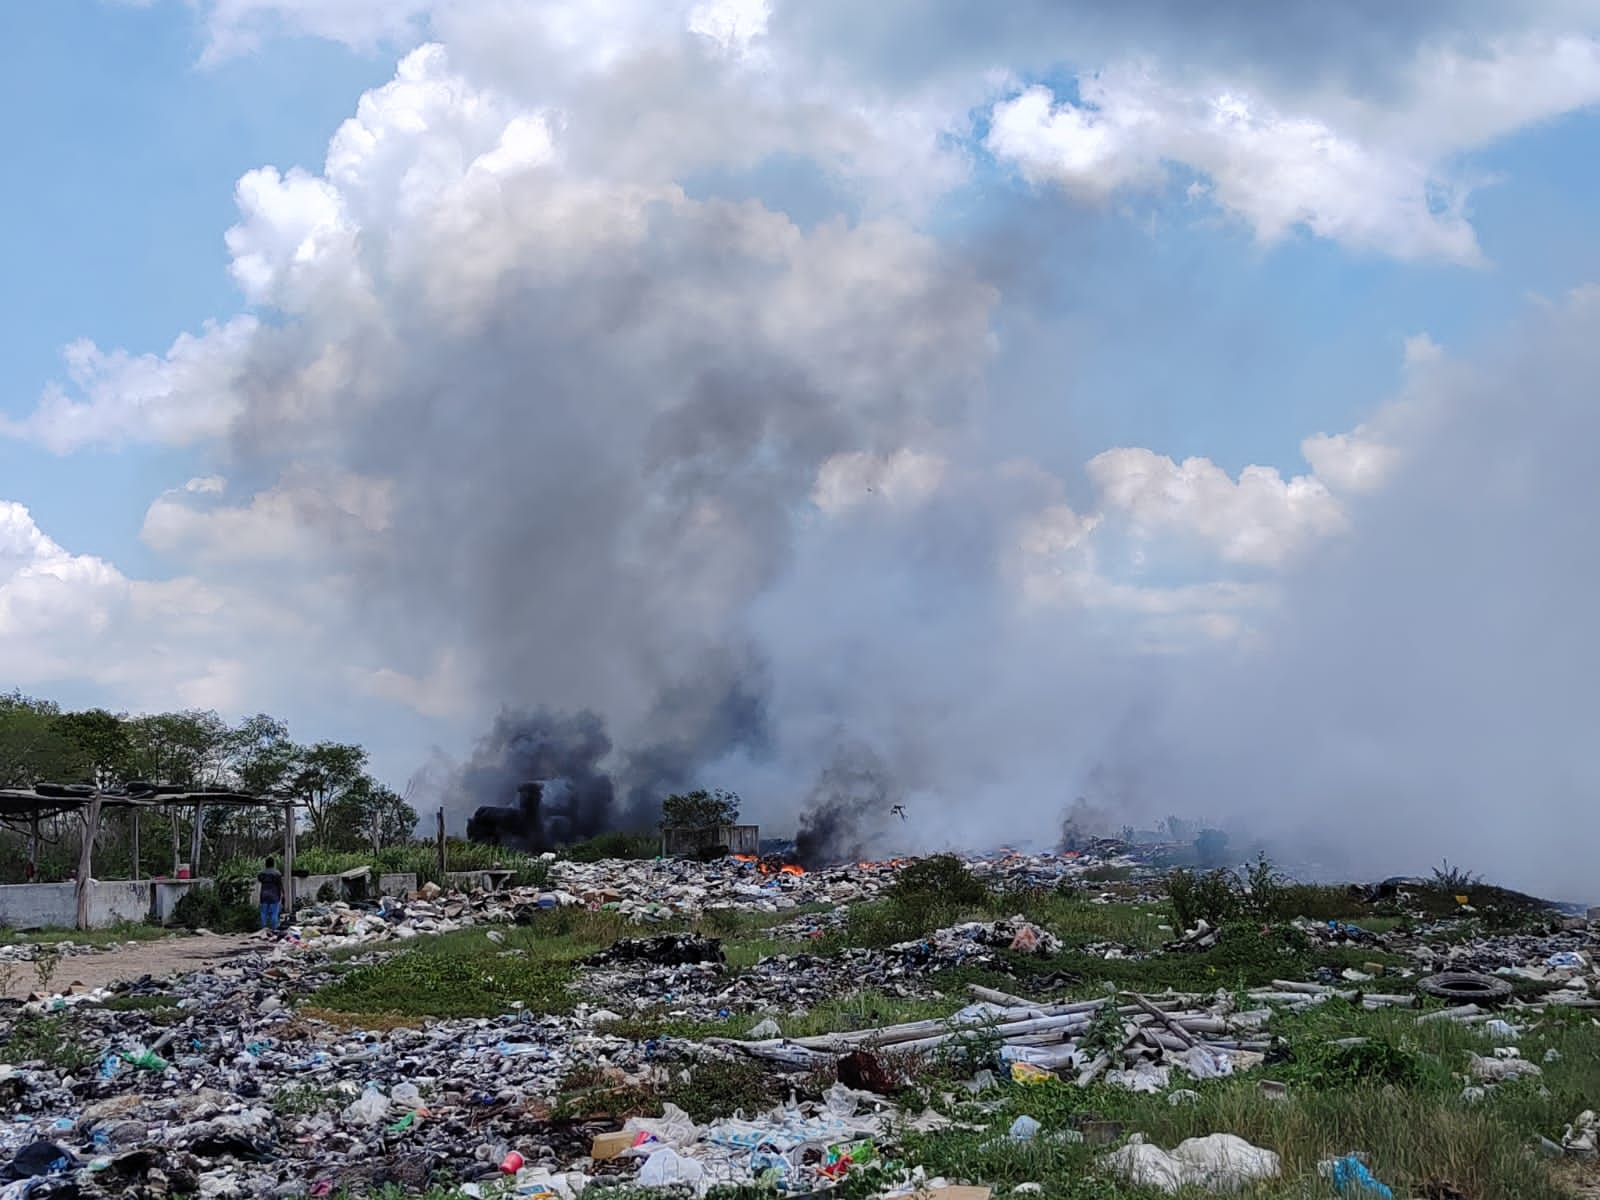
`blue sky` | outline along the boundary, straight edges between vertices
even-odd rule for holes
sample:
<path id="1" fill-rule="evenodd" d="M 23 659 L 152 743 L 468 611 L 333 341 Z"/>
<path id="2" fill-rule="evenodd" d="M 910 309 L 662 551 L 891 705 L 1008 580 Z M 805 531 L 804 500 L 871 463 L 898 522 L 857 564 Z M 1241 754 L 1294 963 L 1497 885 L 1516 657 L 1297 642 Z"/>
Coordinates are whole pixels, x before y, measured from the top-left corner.
<path id="1" fill-rule="evenodd" d="M 1032 665 L 1040 631 L 1059 621 L 1049 653 L 1093 635 L 1096 656 L 1233 643 L 1280 616 L 1295 573 L 1358 536 L 1362 504 L 1381 505 L 1411 437 L 1390 404 L 1425 373 L 1406 341 L 1427 334 L 1451 365 L 1472 364 L 1600 276 L 1600 35 L 1556 2 L 1451 20 L 1417 15 L 1393 41 L 1316 28 L 1318 5 L 1286 5 L 1282 37 L 1226 36 L 1226 13 L 1189 55 L 1181 5 L 1155 30 L 1090 4 L 1081 36 L 1066 9 L 1021 0 L 1011 22 L 987 28 L 978 9 L 880 10 L 881 20 L 949 20 L 949 37 L 840 43 L 844 9 L 789 0 L 479 6 L 416 0 L 22 0 L 0 8 L 0 111 L 11 185 L 2 192 L 0 472 L 0 515 L 0 646 L 19 686 L 86 705 L 280 710 L 301 730 L 368 740 L 399 783 L 439 744 L 458 754 L 499 705 L 599 708 L 625 744 L 671 737 L 732 754 L 694 697 L 732 646 L 765 664 L 783 769 L 810 772 L 808 734 L 847 714 L 782 709 L 834 691 L 807 675 L 819 645 L 873 645 L 900 622 L 908 647 L 950 636 Z M 68 430 L 37 405 L 77 339 L 151 360 L 170 392 L 129 415 L 138 373 L 114 371 Z M 853 608 L 834 576 L 876 561 L 885 571 Z M 183 333 L 200 336 L 201 372 L 162 358 Z M 430 462 L 482 461 L 481 478 L 428 480 Z M 712 209 L 716 199 L 754 200 L 793 223 Z M 253 311 L 264 319 L 231 342 L 206 327 Z M 1422 202 L 1470 184 L 1463 211 Z M 713 374 L 741 399 L 704 400 Z M 327 172 L 329 141 L 361 109 Z M 810 407 L 779 403 L 797 379 Z M 829 629 L 791 628 L 824 611 Z"/>

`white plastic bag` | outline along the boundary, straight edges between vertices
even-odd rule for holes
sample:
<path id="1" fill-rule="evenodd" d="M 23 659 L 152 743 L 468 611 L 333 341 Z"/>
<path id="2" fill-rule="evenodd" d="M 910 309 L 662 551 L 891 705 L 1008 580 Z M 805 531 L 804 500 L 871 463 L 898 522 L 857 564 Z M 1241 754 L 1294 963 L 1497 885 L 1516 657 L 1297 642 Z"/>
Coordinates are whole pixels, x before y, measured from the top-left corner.
<path id="1" fill-rule="evenodd" d="M 374 1087 L 369 1087 L 343 1111 L 343 1117 L 346 1122 L 361 1125 L 374 1125 L 386 1120 L 390 1106 L 389 1098 Z"/>
<path id="2" fill-rule="evenodd" d="M 638 1185 L 644 1187 L 696 1186 L 705 1175 L 705 1167 L 696 1160 L 680 1155 L 670 1147 L 664 1147 L 651 1155 L 643 1164 L 636 1179 Z"/>

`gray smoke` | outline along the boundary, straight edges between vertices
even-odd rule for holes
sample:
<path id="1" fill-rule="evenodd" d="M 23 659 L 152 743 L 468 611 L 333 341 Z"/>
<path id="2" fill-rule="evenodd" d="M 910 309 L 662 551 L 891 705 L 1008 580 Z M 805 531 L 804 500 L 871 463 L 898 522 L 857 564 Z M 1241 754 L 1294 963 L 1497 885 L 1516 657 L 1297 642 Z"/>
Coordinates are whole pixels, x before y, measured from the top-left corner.
<path id="1" fill-rule="evenodd" d="M 1379 424 L 1405 460 L 1389 488 L 1350 509 L 1351 532 L 1320 547 L 1283 582 L 1247 581 L 1274 601 L 1250 608 L 1245 639 L 1210 647 L 1200 629 L 1213 608 L 1241 611 L 1240 587 L 1118 590 L 1073 547 L 1094 492 L 1077 465 L 1101 447 L 1077 446 L 1044 411 L 1075 398 L 1070 356 L 1034 291 L 1057 289 L 1088 311 L 1104 278 L 1046 278 L 1047 249 L 1102 227 L 1059 215 L 1053 199 L 1016 205 L 1030 220 L 942 242 L 879 214 L 802 224 L 756 200 L 698 199 L 677 184 L 719 151 L 746 168 L 776 152 L 768 137 L 794 115 L 839 171 L 871 172 L 878 146 L 813 97 L 784 106 L 723 61 L 675 40 L 526 107 L 572 106 L 560 157 L 419 203 L 426 167 L 491 154 L 498 136 L 408 152 L 405 131 L 367 139 L 391 156 L 339 176 L 357 229 L 338 271 L 285 292 L 237 375 L 236 471 L 249 479 L 383 480 L 383 510 L 353 538 L 329 528 L 349 572 L 329 588 L 395 668 L 426 679 L 441 643 L 459 650 L 475 707 L 502 716 L 458 781 L 473 806 L 512 810 L 541 843 L 644 819 L 666 789 L 733 786 L 767 827 L 800 825 L 809 859 L 1012 841 L 1050 847 L 1074 796 L 1136 825 L 1172 814 L 1213 817 L 1353 871 L 1414 870 L 1441 856 L 1549 891 L 1585 885 L 1596 827 L 1590 598 L 1600 578 L 1588 524 L 1597 509 L 1594 298 L 1534 317 L 1523 345 L 1472 368 L 1442 370 Z M 1263 55 L 1298 47 L 1282 71 L 1346 76 L 1392 31 L 1412 50 L 1436 32 L 1439 6 L 1408 6 L 1401 17 L 1298 2 L 1273 21 L 1233 4 L 1225 28 L 1251 31 Z M 891 3 L 849 22 L 912 32 L 918 81 L 961 72 L 1032 32 L 991 5 L 960 8 L 981 37 Z M 848 61 L 884 43 L 828 33 L 847 9 L 822 1 L 778 8 L 777 35 L 821 38 Z M 506 40 L 503 86 L 540 83 Z M 1128 353 L 1160 342 L 1140 311 Z M 915 819 L 902 829 L 887 810 L 904 798 Z M 1487 31 L 1500 6 L 1470 6 Z M 995 321 L 1002 287 L 1019 306 Z M 1123 37 L 1108 17 L 1093 36 Z"/>

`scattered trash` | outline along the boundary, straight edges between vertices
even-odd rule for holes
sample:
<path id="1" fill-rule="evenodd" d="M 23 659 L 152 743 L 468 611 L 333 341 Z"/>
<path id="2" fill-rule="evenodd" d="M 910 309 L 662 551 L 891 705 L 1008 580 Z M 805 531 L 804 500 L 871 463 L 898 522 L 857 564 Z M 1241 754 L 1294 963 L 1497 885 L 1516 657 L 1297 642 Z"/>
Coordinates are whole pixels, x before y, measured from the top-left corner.
<path id="1" fill-rule="evenodd" d="M 1126 1146 L 1106 1156 L 1103 1161 L 1106 1166 L 1136 1186 L 1152 1187 L 1169 1193 L 1191 1186 L 1219 1192 L 1237 1192 L 1251 1182 L 1279 1177 L 1280 1168 L 1278 1155 L 1230 1134 L 1218 1133 L 1201 1138 L 1188 1139 L 1169 1152 L 1144 1142 L 1140 1135 L 1135 1135 Z"/>
<path id="2" fill-rule="evenodd" d="M 1012 1141 L 1030 1141 L 1041 1131 L 1041 1125 L 1037 1120 L 1025 1115 L 1017 1117 L 1009 1129 L 1008 1136 Z"/>
<path id="3" fill-rule="evenodd" d="M 1591 1158 L 1600 1153 L 1600 1119 L 1593 1110 L 1586 1110 L 1567 1126 L 1562 1136 L 1561 1147 L 1566 1154 L 1578 1157 Z"/>
<path id="4" fill-rule="evenodd" d="M 1318 1174 L 1330 1180 L 1335 1190 L 1342 1195 L 1358 1198 L 1375 1197 L 1379 1200 L 1393 1200 L 1393 1190 L 1372 1176 L 1367 1165 L 1360 1156 L 1352 1154 L 1318 1163 Z"/>
<path id="5" fill-rule="evenodd" d="M 1505 1082 L 1527 1076 L 1538 1076 L 1543 1073 L 1540 1067 L 1512 1054 L 1488 1059 L 1477 1055 L 1472 1057 L 1469 1068 L 1472 1077 L 1480 1082 L 1493 1083 Z"/>

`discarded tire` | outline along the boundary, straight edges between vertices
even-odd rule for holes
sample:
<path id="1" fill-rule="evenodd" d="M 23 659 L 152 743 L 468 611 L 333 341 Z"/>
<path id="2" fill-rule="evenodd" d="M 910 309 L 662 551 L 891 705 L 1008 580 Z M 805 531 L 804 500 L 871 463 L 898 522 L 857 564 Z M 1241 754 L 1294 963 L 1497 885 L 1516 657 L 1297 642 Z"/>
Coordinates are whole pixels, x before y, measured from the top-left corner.
<path id="1" fill-rule="evenodd" d="M 1417 989 L 1424 995 L 1457 1003 L 1499 1003 L 1509 999 L 1514 991 L 1511 984 L 1495 977 L 1469 972 L 1445 972 L 1418 980 Z"/>

